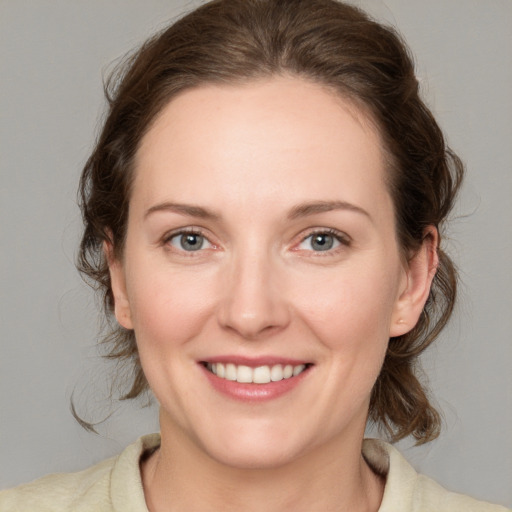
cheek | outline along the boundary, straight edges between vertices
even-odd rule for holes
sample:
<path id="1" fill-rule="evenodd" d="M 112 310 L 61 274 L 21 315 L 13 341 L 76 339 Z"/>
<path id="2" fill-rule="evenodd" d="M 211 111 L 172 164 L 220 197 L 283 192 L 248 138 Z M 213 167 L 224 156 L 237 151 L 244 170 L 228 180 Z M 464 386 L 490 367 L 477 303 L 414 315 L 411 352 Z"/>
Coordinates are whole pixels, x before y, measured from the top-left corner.
<path id="1" fill-rule="evenodd" d="M 395 279 L 388 277 L 385 272 L 377 273 L 358 275 L 358 272 L 341 272 L 336 276 L 332 276 L 324 281 L 325 285 L 318 286 L 318 280 L 316 284 L 317 291 L 315 292 L 315 283 L 306 283 L 302 292 L 296 295 L 301 297 L 302 309 L 308 311 L 325 324 L 340 322 L 344 324 L 348 321 L 351 324 L 357 321 L 366 320 L 365 324 L 388 323 L 396 301 L 398 292 Z"/>
<path id="2" fill-rule="evenodd" d="M 143 344 L 157 346 L 162 350 L 170 350 L 174 347 L 185 342 L 199 333 L 210 310 L 214 295 L 212 280 L 200 272 L 173 272 L 168 269 L 161 271 L 155 266 L 148 265 L 150 270 L 132 274 L 138 276 L 137 280 L 131 281 L 128 291 L 132 313 L 133 324 L 139 346 Z"/>
<path id="3" fill-rule="evenodd" d="M 378 360 L 382 358 L 388 344 L 392 315 L 397 295 L 397 280 L 392 276 L 393 272 L 377 271 L 357 271 L 341 272 L 336 276 L 331 275 L 327 286 L 317 288 L 318 292 L 314 293 L 313 283 L 305 283 L 305 290 L 295 292 L 298 301 L 296 307 L 300 313 L 305 324 L 328 349 L 338 353 L 341 358 L 345 358 L 349 355 L 354 358 L 363 357 L 372 357 L 373 353 Z"/>

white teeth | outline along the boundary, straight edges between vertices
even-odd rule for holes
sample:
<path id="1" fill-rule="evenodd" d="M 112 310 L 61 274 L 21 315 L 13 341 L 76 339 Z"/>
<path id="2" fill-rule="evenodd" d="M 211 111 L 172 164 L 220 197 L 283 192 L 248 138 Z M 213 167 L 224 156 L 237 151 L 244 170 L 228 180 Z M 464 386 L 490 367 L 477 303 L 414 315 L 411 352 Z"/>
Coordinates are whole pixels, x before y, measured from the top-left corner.
<path id="1" fill-rule="evenodd" d="M 305 364 L 293 366 L 294 365 L 285 365 L 261 366 L 254 368 L 244 365 L 237 365 L 230 363 L 207 363 L 206 367 L 213 373 L 221 378 L 242 383 L 248 383 L 263 384 L 271 382 L 275 382 L 297 376 L 307 368 Z"/>
<path id="2" fill-rule="evenodd" d="M 216 371 L 213 371 L 218 377 L 225 378 L 226 372 L 224 364 L 220 363 L 217 363 L 216 367 Z"/>
<path id="3" fill-rule="evenodd" d="M 262 366 L 254 369 L 253 374 L 253 380 L 252 382 L 260 384 L 267 383 L 271 381 L 271 371 L 269 367 L 267 366 Z M 273 370 L 274 366 L 272 369 Z"/>
<path id="4" fill-rule="evenodd" d="M 226 365 L 225 377 L 227 380 L 236 381 L 237 379 L 237 369 L 235 365 L 231 363 Z"/>
<path id="5" fill-rule="evenodd" d="M 237 382 L 242 383 L 251 383 L 253 380 L 253 369 L 247 366 L 239 365 L 237 371 Z"/>
<path id="6" fill-rule="evenodd" d="M 293 369 L 293 376 L 297 376 L 298 375 L 305 369 L 305 365 L 298 365 L 300 366 L 295 366 Z"/>
<path id="7" fill-rule="evenodd" d="M 283 369 L 281 365 L 276 365 L 271 368 L 270 373 L 270 377 L 272 381 L 279 381 L 283 379 Z"/>

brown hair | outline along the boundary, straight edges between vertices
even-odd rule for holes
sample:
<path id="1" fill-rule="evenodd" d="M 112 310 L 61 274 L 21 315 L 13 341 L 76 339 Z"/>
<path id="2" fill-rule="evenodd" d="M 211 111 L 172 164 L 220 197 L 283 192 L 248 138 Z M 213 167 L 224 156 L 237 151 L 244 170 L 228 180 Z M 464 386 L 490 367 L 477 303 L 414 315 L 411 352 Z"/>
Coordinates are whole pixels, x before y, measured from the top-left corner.
<path id="1" fill-rule="evenodd" d="M 113 74 L 106 86 L 109 109 L 95 148 L 84 168 L 80 185 L 80 200 L 85 227 L 80 249 L 78 267 L 102 292 L 107 318 L 112 319 L 114 301 L 107 264 L 102 248 L 104 240 L 112 241 L 116 257 L 122 256 L 135 157 L 142 138 L 161 109 L 180 91 L 208 83 L 231 83 L 282 74 L 297 76 L 329 86 L 365 109 L 379 129 L 388 155 L 389 185 L 395 208 L 398 239 L 404 253 L 410 255 L 422 244 L 426 226 L 433 225 L 440 229 L 452 206 L 463 172 L 461 161 L 446 147 L 442 133 L 432 115 L 420 98 L 412 60 L 404 43 L 395 31 L 373 21 L 361 10 L 333 0 L 215 0 L 200 7 L 148 41 Z M 372 392 L 369 419 L 386 428 L 394 441 L 412 434 L 418 442 L 426 442 L 438 436 L 440 419 L 417 376 L 417 358 L 435 339 L 450 317 L 456 295 L 456 274 L 450 258 L 438 247 L 440 263 L 427 303 L 416 327 L 407 334 L 391 339 L 382 370 Z M 104 338 L 107 356 L 133 364 L 132 379 L 123 398 L 135 398 L 148 388 L 140 363 L 134 334 L 111 322 Z"/>

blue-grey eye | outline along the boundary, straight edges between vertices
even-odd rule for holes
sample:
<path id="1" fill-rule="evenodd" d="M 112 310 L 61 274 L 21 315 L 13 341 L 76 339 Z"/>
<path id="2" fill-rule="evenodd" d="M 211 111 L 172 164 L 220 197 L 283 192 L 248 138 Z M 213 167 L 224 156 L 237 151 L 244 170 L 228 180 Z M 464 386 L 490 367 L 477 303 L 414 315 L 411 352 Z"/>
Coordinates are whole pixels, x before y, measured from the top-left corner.
<path id="1" fill-rule="evenodd" d="M 173 247 L 189 252 L 198 251 L 207 247 L 211 245 L 205 237 L 199 234 L 195 233 L 182 233 L 176 235 L 171 238 L 170 243 Z"/>
<path id="2" fill-rule="evenodd" d="M 313 233 L 302 241 L 298 248 L 305 250 L 312 250 L 316 252 L 328 251 L 339 246 L 341 243 L 334 235 L 327 233 Z"/>

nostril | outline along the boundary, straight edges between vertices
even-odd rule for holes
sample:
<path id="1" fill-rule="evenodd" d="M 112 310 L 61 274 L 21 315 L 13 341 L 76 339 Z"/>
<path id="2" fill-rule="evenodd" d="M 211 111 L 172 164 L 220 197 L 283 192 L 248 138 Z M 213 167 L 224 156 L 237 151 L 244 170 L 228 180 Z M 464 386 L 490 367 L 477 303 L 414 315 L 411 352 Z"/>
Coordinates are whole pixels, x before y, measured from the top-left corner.
<path id="1" fill-rule="evenodd" d="M 267 337 L 280 331 L 288 325 L 290 320 L 290 316 L 285 306 L 277 303 L 277 301 L 263 300 L 242 303 L 239 298 L 231 297 L 225 303 L 219 313 L 218 318 L 220 326 L 227 330 L 234 332 L 245 339 L 252 340 L 258 339 L 262 337 Z"/>

